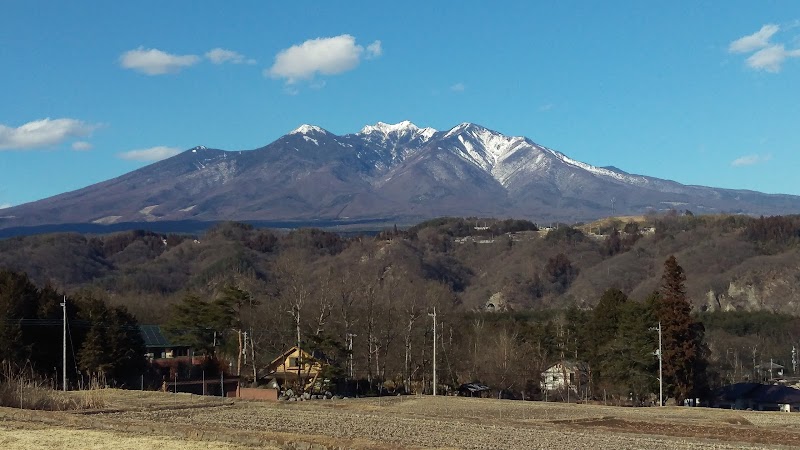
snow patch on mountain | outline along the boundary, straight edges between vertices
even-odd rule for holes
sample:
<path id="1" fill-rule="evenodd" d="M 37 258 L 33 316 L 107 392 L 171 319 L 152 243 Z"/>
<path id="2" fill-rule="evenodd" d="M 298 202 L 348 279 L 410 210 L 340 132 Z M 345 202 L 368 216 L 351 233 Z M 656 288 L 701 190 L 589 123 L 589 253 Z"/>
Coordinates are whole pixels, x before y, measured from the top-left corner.
<path id="1" fill-rule="evenodd" d="M 566 164 L 582 169 L 594 174 L 615 179 L 622 182 L 639 186 L 649 185 L 649 180 L 645 177 L 626 174 L 603 168 L 598 167 L 585 163 L 571 159 L 562 153 L 542 146 L 542 149 L 548 152 Z"/>
<path id="2" fill-rule="evenodd" d="M 502 163 L 494 167 L 491 172 L 492 176 L 504 187 L 509 188 L 515 176 L 520 175 L 525 179 L 529 179 L 534 174 L 540 174 L 545 172 L 552 162 L 538 146 L 525 143 L 528 144 L 518 149 L 523 151 L 527 150 L 527 153 L 522 154 L 518 157 L 511 158 L 510 156 L 504 159 Z"/>
<path id="3" fill-rule="evenodd" d="M 304 134 L 317 133 L 328 134 L 327 130 L 314 125 L 304 124 L 299 127 L 288 134 Z"/>
<path id="4" fill-rule="evenodd" d="M 456 137 L 464 151 L 458 151 L 463 158 L 478 166 L 485 171 L 491 173 L 494 178 L 503 183 L 502 179 L 507 177 L 507 171 L 504 165 L 504 161 L 520 149 L 532 147 L 524 137 L 509 137 L 497 132 L 469 123 L 462 123 L 449 131 L 443 138 Z"/>
<path id="5" fill-rule="evenodd" d="M 378 122 L 374 125 L 367 125 L 357 134 L 366 135 L 374 135 L 382 137 L 385 140 L 393 137 L 409 136 L 412 138 L 420 138 L 426 142 L 438 131 L 430 127 L 420 128 L 411 122 L 407 120 L 394 124 L 389 124 L 382 122 Z"/>

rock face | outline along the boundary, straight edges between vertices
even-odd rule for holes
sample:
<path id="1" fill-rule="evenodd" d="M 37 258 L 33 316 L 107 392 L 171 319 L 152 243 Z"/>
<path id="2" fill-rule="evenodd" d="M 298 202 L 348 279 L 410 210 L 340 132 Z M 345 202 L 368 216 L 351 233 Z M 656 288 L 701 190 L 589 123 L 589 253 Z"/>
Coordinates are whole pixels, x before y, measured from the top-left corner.
<path id="1" fill-rule="evenodd" d="M 700 213 L 723 212 L 754 214 L 782 214 L 800 211 L 800 197 L 682 185 L 671 181 L 627 173 L 613 167 L 601 168 L 580 162 L 523 137 L 511 137 L 468 122 L 446 131 L 418 127 L 408 121 L 392 125 L 379 122 L 356 133 L 338 136 L 314 125 L 304 125 L 264 147 L 248 151 L 226 151 L 200 146 L 122 176 L 75 191 L 3 210 L 0 228 L 63 223 L 113 223 L 192 220 L 338 220 L 385 219 L 404 223 L 439 216 L 509 216 L 544 221 L 570 221 L 587 220 L 610 215 L 613 207 L 616 214 L 639 214 L 650 210 L 687 209 Z"/>

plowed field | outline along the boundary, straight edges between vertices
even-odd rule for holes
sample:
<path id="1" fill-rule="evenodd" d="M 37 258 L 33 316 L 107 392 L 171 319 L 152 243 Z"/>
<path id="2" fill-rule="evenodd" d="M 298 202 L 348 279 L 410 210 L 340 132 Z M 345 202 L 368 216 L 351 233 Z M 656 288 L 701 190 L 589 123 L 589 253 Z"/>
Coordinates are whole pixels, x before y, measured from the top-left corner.
<path id="1" fill-rule="evenodd" d="M 800 448 L 800 414 L 672 407 L 626 408 L 586 405 L 442 397 L 403 397 L 268 403 L 226 400 L 178 394 L 130 392 L 107 390 L 106 410 L 85 412 L 41 412 L 0 408 L 0 448 L 154 448 L 277 448 L 332 449 L 336 448 L 377 449 L 417 448 L 514 449 L 548 448 L 553 449 L 591 448 L 595 449 Z"/>

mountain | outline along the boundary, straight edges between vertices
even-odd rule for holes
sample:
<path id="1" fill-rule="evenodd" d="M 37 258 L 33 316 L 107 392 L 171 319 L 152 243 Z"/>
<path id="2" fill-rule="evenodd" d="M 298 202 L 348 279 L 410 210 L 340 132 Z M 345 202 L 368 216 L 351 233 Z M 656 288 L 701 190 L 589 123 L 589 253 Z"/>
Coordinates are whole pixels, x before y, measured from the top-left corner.
<path id="1" fill-rule="evenodd" d="M 522 137 L 511 137 L 472 123 L 463 123 L 447 131 L 421 128 L 407 121 L 396 124 L 377 123 L 341 137 L 314 125 L 303 125 L 262 148 L 246 151 L 227 151 L 197 146 L 180 154 L 113 179 L 67 193 L 3 210 L 0 228 L 70 223 L 118 224 L 126 222 L 247 220 L 256 221 L 360 220 L 381 219 L 407 223 L 442 215 L 514 217 L 545 221 L 580 221 L 616 214 L 641 214 L 652 210 L 685 209 L 698 213 L 782 214 L 800 212 L 800 196 L 764 194 L 759 192 L 683 185 L 672 181 L 627 173 L 612 166 L 598 167 L 583 163 Z"/>

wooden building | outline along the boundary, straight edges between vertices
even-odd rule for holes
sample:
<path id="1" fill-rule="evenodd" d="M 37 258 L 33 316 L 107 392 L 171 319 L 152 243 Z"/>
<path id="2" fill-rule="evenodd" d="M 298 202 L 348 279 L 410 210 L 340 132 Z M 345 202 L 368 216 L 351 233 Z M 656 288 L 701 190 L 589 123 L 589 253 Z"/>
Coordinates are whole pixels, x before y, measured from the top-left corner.
<path id="1" fill-rule="evenodd" d="M 273 359 L 265 368 L 262 372 L 267 380 L 272 384 L 276 384 L 281 387 L 290 386 L 302 387 L 303 391 L 309 391 L 314 387 L 325 368 L 328 364 L 325 356 L 318 352 L 310 353 L 296 346 L 293 346 Z"/>
<path id="2" fill-rule="evenodd" d="M 579 392 L 579 390 L 585 389 L 588 383 L 588 372 L 586 364 L 582 362 L 565 360 L 556 363 L 548 367 L 545 371 L 541 373 L 541 389 L 545 391 L 550 391 L 568 389 L 575 392 Z"/>

